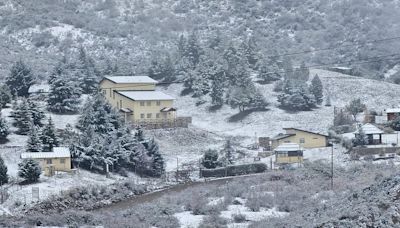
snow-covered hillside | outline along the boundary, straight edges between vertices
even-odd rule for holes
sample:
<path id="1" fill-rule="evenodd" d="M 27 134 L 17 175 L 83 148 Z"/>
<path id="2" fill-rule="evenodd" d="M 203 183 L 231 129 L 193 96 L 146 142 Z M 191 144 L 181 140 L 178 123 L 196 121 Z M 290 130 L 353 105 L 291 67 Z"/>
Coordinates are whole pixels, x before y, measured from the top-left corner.
<path id="1" fill-rule="evenodd" d="M 273 136 L 283 131 L 282 127 L 296 127 L 318 132 L 327 132 L 329 127 L 333 124 L 333 112 L 334 106 L 339 107 L 344 107 L 351 99 L 360 98 L 367 106 L 370 109 L 381 111 L 388 107 L 398 106 L 399 102 L 395 99 L 400 93 L 400 86 L 390 83 L 346 75 L 340 73 L 317 69 L 311 70 L 311 77 L 318 74 L 322 81 L 325 91 L 331 94 L 332 107 L 328 107 L 322 106 L 312 111 L 290 113 L 278 108 L 277 93 L 273 92 L 273 84 L 263 85 L 257 85 L 271 104 L 268 111 L 256 112 L 250 114 L 242 120 L 235 122 L 230 122 L 229 118 L 238 113 L 238 110 L 232 109 L 226 105 L 219 110 L 210 113 L 207 105 L 195 106 L 196 99 L 189 96 L 180 96 L 182 85 L 176 84 L 160 89 L 176 97 L 175 105 L 178 109 L 178 115 L 183 116 L 193 116 L 193 126 L 221 135 L 228 136 L 240 136 L 246 138 L 246 143 L 254 143 L 256 136 Z"/>

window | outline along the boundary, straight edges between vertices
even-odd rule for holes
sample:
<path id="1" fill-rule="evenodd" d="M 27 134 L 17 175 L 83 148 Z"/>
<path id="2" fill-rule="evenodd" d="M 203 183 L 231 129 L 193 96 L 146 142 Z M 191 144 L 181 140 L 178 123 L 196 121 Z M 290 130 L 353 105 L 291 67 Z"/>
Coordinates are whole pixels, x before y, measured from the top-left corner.
<path id="1" fill-rule="evenodd" d="M 286 141 L 283 142 L 285 143 L 290 143 L 291 141 L 290 140 L 286 140 Z"/>
<path id="2" fill-rule="evenodd" d="M 143 119 L 145 118 L 145 114 L 140 114 L 140 118 Z"/>
<path id="3" fill-rule="evenodd" d="M 305 143 L 305 139 L 304 138 L 300 138 L 299 141 L 302 145 L 303 144 Z"/>
<path id="4" fill-rule="evenodd" d="M 61 158 L 60 161 L 61 164 L 65 164 L 65 158 Z"/>
<path id="5" fill-rule="evenodd" d="M 145 104 L 145 102 L 144 101 L 140 101 L 140 106 L 144 106 Z"/>
<path id="6" fill-rule="evenodd" d="M 146 104 L 147 106 L 151 106 L 151 101 L 147 101 Z"/>
<path id="7" fill-rule="evenodd" d="M 147 116 L 148 119 L 152 118 L 152 114 L 150 113 L 148 113 Z"/>
<path id="8" fill-rule="evenodd" d="M 161 101 L 156 101 L 156 105 L 159 106 L 161 105 Z"/>
<path id="9" fill-rule="evenodd" d="M 52 159 L 46 159 L 46 164 L 52 164 Z"/>
<path id="10" fill-rule="evenodd" d="M 158 119 L 160 118 L 160 114 L 158 112 L 156 115 L 157 120 Z"/>

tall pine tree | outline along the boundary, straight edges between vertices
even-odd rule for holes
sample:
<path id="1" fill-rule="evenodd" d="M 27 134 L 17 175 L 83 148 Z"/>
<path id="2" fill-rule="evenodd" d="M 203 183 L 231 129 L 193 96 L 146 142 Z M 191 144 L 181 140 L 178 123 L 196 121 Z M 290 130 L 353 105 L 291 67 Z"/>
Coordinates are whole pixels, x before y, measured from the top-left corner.
<path id="1" fill-rule="evenodd" d="M 7 167 L 4 162 L 3 158 L 0 155 L 0 186 L 5 184 L 8 183 L 9 179 L 7 172 L 8 171 Z"/>
<path id="2" fill-rule="evenodd" d="M 13 125 L 18 128 L 16 133 L 18 134 L 25 135 L 29 132 L 31 123 L 32 123 L 32 114 L 28 106 L 28 102 L 27 99 L 23 98 L 19 103 L 15 103 L 11 115 L 12 116 L 14 120 Z"/>
<path id="3" fill-rule="evenodd" d="M 21 60 L 18 60 L 11 68 L 10 73 L 6 78 L 6 84 L 9 88 L 12 94 L 16 96 L 21 96 L 26 97 L 29 95 L 28 92 L 30 86 L 34 84 L 34 76 L 30 67 L 27 65 Z"/>
<path id="4" fill-rule="evenodd" d="M 26 151 L 29 152 L 41 152 L 43 148 L 42 143 L 40 137 L 40 133 L 38 127 L 32 124 L 30 130 L 28 134 L 28 139 L 26 147 Z"/>
<path id="5" fill-rule="evenodd" d="M 9 134 L 9 127 L 5 119 L 1 116 L 0 117 L 0 143 L 3 143 L 7 141 L 7 137 Z"/>
<path id="6" fill-rule="evenodd" d="M 53 150 L 53 148 L 59 146 L 59 142 L 58 138 L 56 134 L 56 130 L 53 122 L 51 118 L 51 116 L 48 120 L 47 124 L 42 128 L 42 131 L 40 137 L 41 143 L 43 147 L 43 151 L 48 152 L 54 151 Z"/>
<path id="7" fill-rule="evenodd" d="M 321 81 L 318 75 L 315 75 L 311 82 L 310 91 L 314 96 L 316 100 L 317 104 L 322 104 L 323 100 L 323 86 Z"/>

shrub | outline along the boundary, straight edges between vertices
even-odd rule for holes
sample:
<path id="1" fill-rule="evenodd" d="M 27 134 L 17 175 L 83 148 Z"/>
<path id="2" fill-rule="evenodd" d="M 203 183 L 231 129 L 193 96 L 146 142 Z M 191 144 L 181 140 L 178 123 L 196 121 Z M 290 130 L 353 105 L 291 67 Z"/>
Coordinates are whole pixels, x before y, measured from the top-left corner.
<path id="1" fill-rule="evenodd" d="M 237 223 L 241 223 L 246 222 L 246 216 L 244 214 L 238 213 L 240 214 L 234 214 L 232 215 L 233 219 L 234 222 Z"/>
<path id="2" fill-rule="evenodd" d="M 261 173 L 266 171 L 267 169 L 267 165 L 263 163 L 251 163 L 253 164 L 233 165 L 221 168 L 211 169 L 205 169 L 201 170 L 201 176 L 204 177 L 216 177 L 233 176 L 249 174 L 254 173 Z"/>
<path id="3" fill-rule="evenodd" d="M 272 208 L 274 204 L 274 197 L 269 194 L 263 194 L 257 193 L 259 194 L 255 194 L 249 195 L 251 196 L 247 198 L 246 205 L 249 209 L 255 212 L 260 210 L 261 207 L 266 208 Z"/>
<path id="4" fill-rule="evenodd" d="M 218 215 L 209 215 L 211 216 L 206 216 L 204 217 L 202 222 L 199 227 L 200 228 L 227 228 L 227 220 L 223 218 Z"/>
<path id="5" fill-rule="evenodd" d="M 25 181 L 29 183 L 33 183 L 38 181 L 41 173 L 41 168 L 38 162 L 32 159 L 26 159 L 17 165 L 19 166 L 18 176 L 25 179 Z"/>

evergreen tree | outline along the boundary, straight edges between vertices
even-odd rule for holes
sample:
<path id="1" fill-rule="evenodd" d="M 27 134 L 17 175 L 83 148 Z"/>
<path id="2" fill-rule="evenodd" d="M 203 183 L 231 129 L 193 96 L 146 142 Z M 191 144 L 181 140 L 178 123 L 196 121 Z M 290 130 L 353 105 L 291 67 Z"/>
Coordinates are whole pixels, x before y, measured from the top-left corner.
<path id="1" fill-rule="evenodd" d="M 158 144 L 155 141 L 153 137 L 147 144 L 147 154 L 151 159 L 152 163 L 151 166 L 151 170 L 152 176 L 158 177 L 162 175 L 164 173 L 165 169 L 164 159 L 160 153 Z"/>
<path id="2" fill-rule="evenodd" d="M 7 172 L 8 171 L 7 167 L 4 162 L 3 158 L 0 155 L 0 186 L 4 185 L 4 184 L 8 183 L 9 179 Z"/>
<path id="3" fill-rule="evenodd" d="M 259 63 L 258 67 L 259 73 L 258 78 L 264 83 L 269 83 L 273 81 L 276 81 L 281 79 L 281 76 L 279 72 L 280 70 L 276 62 L 269 59 L 267 60 L 259 61 Z"/>
<path id="4" fill-rule="evenodd" d="M 208 169 L 214 169 L 221 165 L 218 159 L 219 156 L 217 151 L 209 149 L 205 152 L 201 162 L 203 167 L 207 168 Z"/>
<path id="5" fill-rule="evenodd" d="M 138 142 L 143 142 L 145 141 L 144 136 L 144 134 L 142 128 L 138 126 L 136 129 L 134 136 L 135 136 L 135 137 Z"/>
<path id="6" fill-rule="evenodd" d="M 10 73 L 6 78 L 6 84 L 9 88 L 12 94 L 16 96 L 22 96 L 26 97 L 29 95 L 28 91 L 30 87 L 30 86 L 34 84 L 34 76 L 29 66 L 27 66 L 22 60 L 18 60 L 11 68 Z"/>
<path id="7" fill-rule="evenodd" d="M 315 75 L 311 82 L 310 91 L 314 96 L 316 100 L 317 104 L 322 104 L 323 100 L 323 86 L 321 81 L 317 74 Z"/>
<path id="8" fill-rule="evenodd" d="M 257 65 L 257 62 L 259 58 L 257 52 L 257 45 L 253 36 L 252 36 L 247 40 L 242 42 L 240 49 L 240 50 L 246 58 L 248 64 L 251 68 L 255 69 Z"/>
<path id="9" fill-rule="evenodd" d="M 248 86 L 244 87 L 235 87 L 229 90 L 228 94 L 227 95 L 227 101 L 229 105 L 233 108 L 239 108 L 240 113 L 241 112 L 245 111 L 246 108 L 252 108 L 261 109 L 265 108 L 268 104 L 264 97 L 260 92 L 253 84 L 249 84 Z"/>
<path id="10" fill-rule="evenodd" d="M 38 181 L 40 177 L 42 171 L 40 166 L 38 162 L 32 159 L 26 159 L 17 165 L 19 166 L 18 176 L 25 179 L 28 183 L 33 183 Z"/>
<path id="11" fill-rule="evenodd" d="M 314 96 L 309 90 L 306 84 L 304 83 L 296 84 L 295 85 L 293 81 L 289 80 L 285 80 L 283 88 L 283 93 L 278 96 L 278 100 L 281 104 L 281 107 L 288 110 L 297 111 L 305 111 L 310 110 L 316 106 L 316 101 Z M 295 81 L 298 83 L 301 81 Z"/>
<path id="12" fill-rule="evenodd" d="M 231 140 L 227 140 L 222 151 L 225 157 L 227 165 L 228 164 L 233 164 L 235 159 L 234 154 L 235 154 L 235 150 L 232 145 L 231 142 Z"/>
<path id="13" fill-rule="evenodd" d="M 394 130 L 396 131 L 400 131 L 400 116 L 397 115 L 395 119 L 389 122 L 389 126 Z"/>
<path id="14" fill-rule="evenodd" d="M 43 126 L 42 120 L 46 117 L 45 116 L 44 112 L 37 102 L 34 101 L 28 98 L 27 103 L 30 114 L 31 117 L 34 125 L 39 127 Z"/>
<path id="15" fill-rule="evenodd" d="M 355 133 L 355 138 L 353 140 L 353 142 L 352 140 L 354 146 L 364 146 L 368 144 L 368 138 L 366 134 L 364 132 L 361 126 L 360 125 L 356 134 Z"/>
<path id="16" fill-rule="evenodd" d="M 154 55 L 149 69 L 148 72 L 149 77 L 150 77 L 157 80 L 162 80 L 170 82 L 175 80 L 175 70 L 171 59 L 168 53 L 163 56 L 158 53 Z"/>
<path id="17" fill-rule="evenodd" d="M 77 111 L 79 107 L 80 101 L 81 92 L 77 85 L 72 81 L 70 76 L 67 72 L 66 67 L 60 64 L 55 68 L 49 81 L 50 87 L 50 93 L 47 101 L 48 105 L 47 106 L 49 111 L 60 113 L 72 113 Z"/>
<path id="18" fill-rule="evenodd" d="M 3 117 L 0 116 L 0 143 L 4 143 L 7 139 L 8 134 L 9 136 L 9 127 L 6 121 Z"/>
<path id="19" fill-rule="evenodd" d="M 53 150 L 53 148 L 59 146 L 59 142 L 58 138 L 56 134 L 56 130 L 53 122 L 51 118 L 51 116 L 48 120 L 47 124 L 42 128 L 42 131 L 40 137 L 41 143 L 43 147 L 43 151 L 48 152 L 54 151 Z"/>
<path id="20" fill-rule="evenodd" d="M 27 99 L 23 98 L 20 102 L 21 103 L 16 103 L 13 108 L 11 115 L 13 117 L 14 121 L 13 125 L 18 128 L 17 132 L 16 133 L 18 134 L 25 135 L 29 132 L 31 123 L 32 123 L 32 114 L 29 109 Z"/>
<path id="21" fill-rule="evenodd" d="M 221 78 L 216 78 L 212 81 L 210 94 L 211 100 L 212 105 L 217 106 L 219 106 L 223 105 L 224 99 L 223 100 L 224 92 L 224 84 L 222 80 L 221 81 L 222 76 Z"/>
<path id="22" fill-rule="evenodd" d="M 97 91 L 98 79 L 98 73 L 93 60 L 88 56 L 84 48 L 80 46 L 79 52 L 78 61 L 75 67 L 75 76 L 78 80 L 79 81 L 79 85 L 83 93 L 88 94 L 90 94 L 96 91 Z"/>
<path id="23" fill-rule="evenodd" d="M 43 146 L 41 140 L 41 136 L 38 127 L 32 124 L 30 130 L 28 134 L 28 139 L 26 149 L 27 152 L 41 152 L 43 148 Z"/>
<path id="24" fill-rule="evenodd" d="M 310 72 L 309 73 L 309 69 L 310 68 L 306 67 L 305 62 L 301 62 L 300 68 L 296 70 L 296 74 L 297 80 L 304 81 L 304 82 L 308 81 Z"/>
<path id="25" fill-rule="evenodd" d="M 180 35 L 177 45 L 178 53 L 178 54 L 181 59 L 184 55 L 185 57 L 187 46 L 187 41 L 185 36 L 184 35 Z"/>
<path id="26" fill-rule="evenodd" d="M 7 104 L 10 103 L 12 98 L 11 93 L 8 87 L 4 85 L 2 86 L 0 86 L 0 109 L 6 107 Z"/>
<path id="27" fill-rule="evenodd" d="M 191 66 L 196 67 L 200 60 L 200 56 L 202 55 L 202 52 L 200 44 L 198 40 L 197 33 L 198 32 L 194 31 L 189 35 L 188 39 L 187 44 L 184 54 L 184 55 L 189 61 Z"/>

